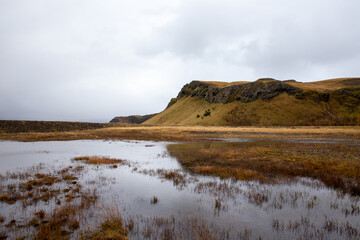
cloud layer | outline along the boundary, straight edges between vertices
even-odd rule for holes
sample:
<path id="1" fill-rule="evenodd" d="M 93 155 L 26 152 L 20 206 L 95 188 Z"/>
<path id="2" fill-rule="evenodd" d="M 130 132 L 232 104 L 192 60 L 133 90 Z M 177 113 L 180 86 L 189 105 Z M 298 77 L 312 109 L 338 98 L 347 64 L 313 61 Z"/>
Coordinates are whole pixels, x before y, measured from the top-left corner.
<path id="1" fill-rule="evenodd" d="M 279 79 L 296 79 L 302 81 L 311 81 L 329 78 L 360 75 L 358 64 L 360 60 L 360 28 L 356 27 L 360 20 L 358 12 L 360 2 L 356 0 L 343 1 L 337 0 L 302 1 L 268 0 L 243 1 L 185 0 L 171 1 L 165 0 L 143 1 L 102 1 L 86 0 L 80 1 L 13 0 L 0 2 L 0 119 L 108 121 L 116 115 L 145 114 L 161 111 L 170 99 L 176 95 L 182 85 L 194 79 L 234 81 L 246 80 L 252 81 L 260 77 L 273 77 Z"/>

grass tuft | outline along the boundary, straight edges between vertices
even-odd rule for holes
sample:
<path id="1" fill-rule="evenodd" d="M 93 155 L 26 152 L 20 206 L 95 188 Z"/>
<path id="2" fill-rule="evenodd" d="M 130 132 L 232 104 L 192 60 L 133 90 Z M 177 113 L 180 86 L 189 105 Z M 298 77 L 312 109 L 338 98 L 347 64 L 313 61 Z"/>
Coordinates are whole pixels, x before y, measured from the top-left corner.
<path id="1" fill-rule="evenodd" d="M 79 156 L 81 157 L 76 157 L 72 159 L 75 161 L 81 161 L 86 163 L 87 164 L 101 165 L 102 164 L 113 164 L 113 169 L 116 163 L 117 164 L 124 164 L 125 162 L 125 160 L 118 159 L 105 157 L 93 156 Z"/>
<path id="2" fill-rule="evenodd" d="M 128 231 L 124 226 L 120 211 L 117 206 L 104 206 L 100 208 L 102 212 L 102 216 L 104 219 L 103 223 L 101 225 L 98 230 L 89 237 L 89 239 L 96 240 L 127 240 Z"/>
<path id="3" fill-rule="evenodd" d="M 150 203 L 154 205 L 158 203 L 158 201 L 159 201 L 157 196 L 153 196 L 150 201 Z"/>

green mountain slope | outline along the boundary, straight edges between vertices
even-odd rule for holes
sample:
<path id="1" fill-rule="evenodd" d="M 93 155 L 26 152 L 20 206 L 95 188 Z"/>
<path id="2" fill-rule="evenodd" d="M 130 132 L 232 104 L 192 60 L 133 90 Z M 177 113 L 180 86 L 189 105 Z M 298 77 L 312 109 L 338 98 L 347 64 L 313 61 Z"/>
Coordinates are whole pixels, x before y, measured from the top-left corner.
<path id="1" fill-rule="evenodd" d="M 165 110 L 148 120 L 143 124 L 166 125 L 233 125 L 276 126 L 321 125 L 360 125 L 360 78 L 340 78 L 307 83 L 297 82 L 293 80 L 281 81 L 270 79 L 260 79 L 254 82 L 236 82 L 232 83 L 193 81 L 183 87 L 176 98 L 172 99 Z"/>

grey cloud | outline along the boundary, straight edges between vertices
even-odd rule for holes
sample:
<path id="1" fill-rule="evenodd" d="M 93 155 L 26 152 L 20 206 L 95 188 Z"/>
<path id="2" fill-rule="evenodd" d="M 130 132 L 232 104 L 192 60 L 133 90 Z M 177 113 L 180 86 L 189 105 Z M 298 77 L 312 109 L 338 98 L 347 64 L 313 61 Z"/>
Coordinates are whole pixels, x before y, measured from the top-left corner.
<path id="1" fill-rule="evenodd" d="M 355 71 L 340 63 L 348 59 L 356 59 L 359 55 L 360 42 L 355 40 L 360 37 L 360 29 L 355 27 L 355 23 L 360 21 L 360 17 L 356 11 L 360 6 L 359 1 L 349 1 L 345 2 L 336 0 L 326 1 L 309 1 L 304 1 L 190 1 L 186 1 L 178 16 L 171 24 L 159 30 L 162 42 L 154 47 L 158 52 L 167 51 L 185 59 L 198 58 L 204 61 L 210 59 L 217 62 L 220 58 L 232 64 L 253 68 L 257 75 L 280 76 L 286 78 L 311 78 L 312 74 L 316 72 L 316 67 L 324 70 L 324 66 L 340 64 L 339 68 L 343 68 L 340 74 L 359 74 Z M 334 72 L 323 72 L 323 78 L 330 77 Z"/>
<path id="2" fill-rule="evenodd" d="M 92 0 L 80 1 L 13 0 L 0 2 L 0 119 L 20 119 L 106 121 L 117 115 L 156 113 L 164 109 L 169 99 L 177 94 L 182 85 L 194 79 L 235 81 L 240 80 L 253 80 L 264 76 L 286 79 L 292 78 L 305 81 L 347 76 L 359 76 L 360 46 L 360 30 L 356 25 L 360 20 L 358 13 L 360 2 L 356 0 L 285 1 L 249 0 L 238 1 L 232 0 L 185 0 L 123 1 L 111 0 L 104 2 Z"/>

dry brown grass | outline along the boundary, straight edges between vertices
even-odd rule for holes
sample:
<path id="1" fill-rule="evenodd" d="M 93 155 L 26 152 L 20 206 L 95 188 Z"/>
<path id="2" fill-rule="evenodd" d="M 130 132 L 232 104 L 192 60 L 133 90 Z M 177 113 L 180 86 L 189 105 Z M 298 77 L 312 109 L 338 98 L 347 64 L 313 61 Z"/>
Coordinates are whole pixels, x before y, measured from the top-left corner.
<path id="1" fill-rule="evenodd" d="M 248 169 L 242 169 L 241 167 L 233 168 L 229 167 L 211 166 L 196 166 L 193 168 L 195 172 L 206 175 L 215 175 L 220 177 L 221 178 L 227 178 L 234 177 L 239 180 L 252 180 L 256 179 L 260 180 L 264 179 L 264 176 L 260 173 L 259 172 Z"/>
<path id="2" fill-rule="evenodd" d="M 245 81 L 241 81 L 229 82 L 213 81 L 200 81 L 206 83 L 212 86 L 220 88 L 223 88 L 234 85 L 241 85 L 246 84 L 251 82 Z"/>
<path id="3" fill-rule="evenodd" d="M 231 127 L 209 126 L 150 126 L 138 125 L 140 126 L 122 127 L 112 127 L 93 130 L 41 133 L 37 132 L 21 133 L 0 133 L 0 140 L 6 140 L 29 141 L 61 141 L 85 139 L 101 139 L 120 140 L 124 139 L 141 140 L 170 141 L 189 141 L 206 139 L 211 138 L 252 137 L 271 137 L 280 138 L 284 137 L 309 138 L 339 138 L 360 139 L 360 127 Z"/>
<path id="4" fill-rule="evenodd" d="M 319 81 L 309 82 L 305 83 L 301 82 L 288 82 L 288 85 L 289 84 L 296 87 L 304 89 L 320 91 L 321 92 L 327 92 L 343 88 L 350 87 L 356 87 L 360 86 L 360 78 L 337 78 L 335 79 L 330 79 Z"/>
<path id="5" fill-rule="evenodd" d="M 342 88 L 349 87 L 360 86 L 360 78 L 337 78 L 333 79 L 328 79 L 319 81 L 309 82 L 303 82 L 287 81 L 287 83 L 291 85 L 299 88 L 319 91 L 323 92 L 330 91 Z M 222 88 L 234 85 L 240 85 L 245 84 L 251 82 L 243 81 L 230 82 L 212 81 L 200 81 L 216 87 Z M 264 82 L 274 81 L 269 79 L 270 80 L 261 80 Z"/>
<path id="6" fill-rule="evenodd" d="M 75 175 L 79 173 L 83 168 L 69 166 L 58 170 L 47 169 L 40 165 L 39 167 L 26 170 L 26 172 L 19 172 L 7 173 L 3 178 L 7 183 L 0 188 L 0 201 L 9 205 L 16 203 L 20 206 L 14 206 L 14 210 L 19 211 L 24 210 L 30 207 L 35 210 L 33 215 L 28 216 L 25 210 L 21 215 L 9 221 L 5 226 L 10 234 L 10 227 L 20 231 L 24 230 L 27 235 L 22 238 L 15 239 L 34 239 L 38 240 L 53 239 L 70 239 L 75 231 L 80 228 L 80 224 L 85 224 L 81 218 L 96 202 L 98 198 L 96 191 L 88 189 L 84 190 L 82 186 L 77 183 Z M 5 217 L 0 216 L 0 224 L 5 221 Z M 43 204 L 52 206 L 41 210 Z M 25 230 L 31 228 L 30 233 Z M 9 237 L 15 238 L 13 234 Z"/>
<path id="7" fill-rule="evenodd" d="M 232 177 L 241 180 L 248 180 L 271 181 L 284 178 L 291 178 L 299 176 L 304 177 L 309 177 L 320 180 L 330 187 L 336 188 L 355 195 L 360 195 L 360 146 L 348 146 L 332 144 L 297 143 L 276 141 L 261 141 L 257 142 L 237 143 L 215 143 L 175 144 L 167 146 L 170 154 L 178 159 L 184 167 L 196 173 L 214 175 L 224 178 Z"/>
<path id="8" fill-rule="evenodd" d="M 8 237 L 6 233 L 4 232 L 0 232 L 0 239 L 2 240 L 6 240 Z"/>
<path id="9" fill-rule="evenodd" d="M 86 239 L 97 240 L 110 240 L 108 239 L 117 240 L 127 240 L 128 231 L 124 226 L 123 219 L 122 219 L 120 211 L 117 205 L 113 205 L 101 206 L 99 210 L 102 212 L 101 217 L 103 218 L 103 222 L 97 231 L 96 231 L 87 237 L 86 238 Z"/>
<path id="10" fill-rule="evenodd" d="M 76 157 L 72 159 L 75 161 L 82 161 L 88 164 L 100 165 L 101 164 L 112 164 L 123 163 L 126 161 L 119 159 L 110 158 L 106 157 L 92 156 L 82 156 L 80 157 Z M 112 166 L 115 168 L 117 167 Z"/>

